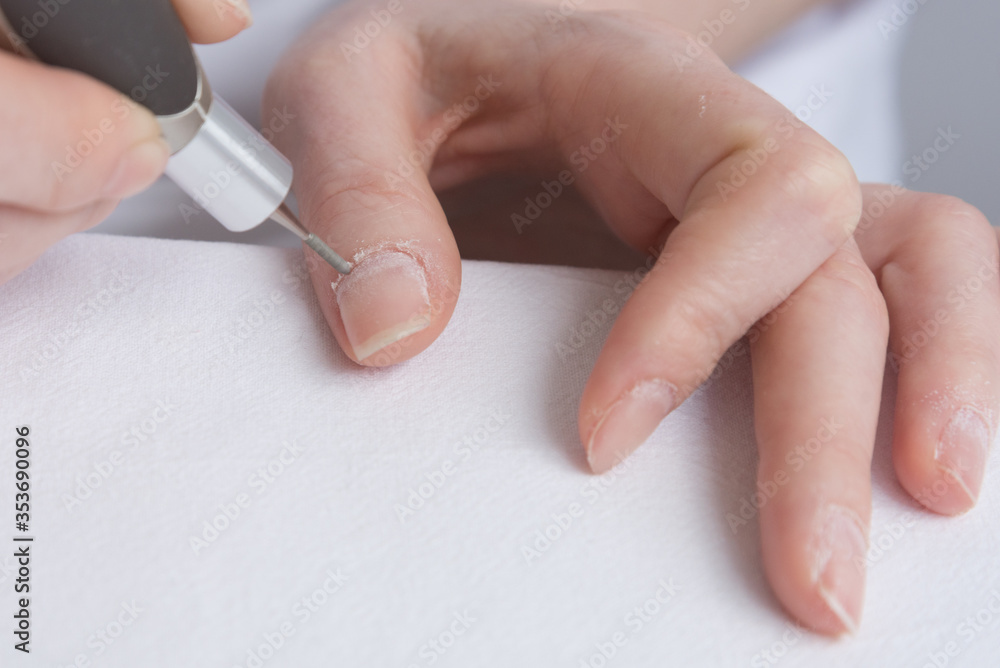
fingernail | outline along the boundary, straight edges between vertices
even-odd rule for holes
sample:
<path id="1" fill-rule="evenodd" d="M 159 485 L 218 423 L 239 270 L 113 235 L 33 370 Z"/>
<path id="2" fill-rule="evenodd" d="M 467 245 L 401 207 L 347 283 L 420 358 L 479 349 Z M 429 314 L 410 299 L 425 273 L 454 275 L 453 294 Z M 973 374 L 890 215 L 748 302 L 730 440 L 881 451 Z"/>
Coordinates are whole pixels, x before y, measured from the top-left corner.
<path id="1" fill-rule="evenodd" d="M 150 186 L 164 171 L 169 155 L 169 145 L 159 137 L 139 144 L 131 148 L 121 159 L 116 169 L 102 191 L 103 197 L 110 199 L 122 199 L 138 193 Z"/>
<path id="2" fill-rule="evenodd" d="M 991 436 L 989 427 L 978 412 L 970 407 L 966 406 L 959 409 L 953 416 L 943 431 L 941 438 L 935 451 L 935 460 L 939 468 L 968 496 L 971 503 L 975 504 L 981 488 Z"/>
<path id="3" fill-rule="evenodd" d="M 867 546 L 866 533 L 856 515 L 845 507 L 832 505 L 827 508 L 826 513 L 814 538 L 814 557 L 812 574 L 819 594 L 829 609 L 843 625 L 846 631 L 853 634 L 858 630 L 863 605 Z"/>
<path id="4" fill-rule="evenodd" d="M 228 0 L 228 3 L 244 21 L 244 28 L 248 28 L 253 25 L 253 16 L 247 0 Z"/>
<path id="5" fill-rule="evenodd" d="M 426 328 L 430 323 L 430 303 L 425 272 L 419 263 L 410 255 L 397 251 L 386 251 L 370 255 L 358 262 L 351 272 L 336 285 L 336 297 L 347 336 L 356 358 L 362 361 L 390 345 Z"/>
<path id="6" fill-rule="evenodd" d="M 609 406 L 594 428 L 586 446 L 587 460 L 595 474 L 607 471 L 638 448 L 655 430 L 659 424 L 674 407 L 676 402 L 676 390 L 672 384 L 659 379 L 653 379 L 640 382 Z"/>

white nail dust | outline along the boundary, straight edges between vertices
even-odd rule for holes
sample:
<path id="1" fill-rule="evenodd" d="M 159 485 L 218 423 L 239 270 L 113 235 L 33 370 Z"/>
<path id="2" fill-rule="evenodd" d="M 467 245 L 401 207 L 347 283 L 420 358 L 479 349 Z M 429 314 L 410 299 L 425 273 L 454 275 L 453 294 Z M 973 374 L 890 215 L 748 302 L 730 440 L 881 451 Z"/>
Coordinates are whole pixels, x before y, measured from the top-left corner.
<path id="1" fill-rule="evenodd" d="M 337 294 L 338 304 L 347 299 L 365 300 L 374 295 L 368 293 L 380 289 L 368 279 L 384 272 L 396 271 L 404 274 L 418 286 L 425 303 L 429 303 L 426 277 L 418 262 L 411 256 L 401 251 L 389 252 L 356 254 L 352 260 L 353 270 L 349 275 L 339 277 L 338 281 L 331 284 Z"/>

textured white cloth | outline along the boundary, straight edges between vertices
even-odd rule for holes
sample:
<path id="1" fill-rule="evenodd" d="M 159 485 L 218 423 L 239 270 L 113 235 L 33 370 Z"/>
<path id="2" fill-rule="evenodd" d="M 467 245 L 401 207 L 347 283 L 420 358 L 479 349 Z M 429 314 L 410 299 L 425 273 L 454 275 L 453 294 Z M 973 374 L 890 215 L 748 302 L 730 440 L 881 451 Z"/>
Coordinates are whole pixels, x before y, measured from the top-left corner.
<path id="1" fill-rule="evenodd" d="M 743 355 L 675 412 L 625 466 L 599 479 L 586 473 L 574 423 L 579 396 L 609 324 L 586 324 L 606 298 L 622 303 L 629 276 L 615 272 L 466 262 L 463 290 L 452 323 L 431 349 L 407 363 L 383 370 L 364 370 L 347 361 L 328 332 L 309 282 L 299 280 L 300 252 L 266 247 L 87 235 L 66 240 L 0 290 L 3 405 L 0 456 L 0 556 L 1 665 L 127 667 L 552 666 L 924 666 L 938 653 L 955 666 L 993 666 L 1000 651 L 999 474 L 992 466 L 977 510 L 951 520 L 922 512 L 894 481 L 888 449 L 892 410 L 883 409 L 874 465 L 873 543 L 865 620 L 858 636 L 832 642 L 790 625 L 762 578 L 756 520 L 733 533 L 726 521 L 754 491 L 755 456 L 747 359 Z M 31 427 L 33 653 L 27 658 L 11 650 L 14 565 L 11 537 L 15 426 Z M 413 494 L 427 497 L 410 515 L 399 513 Z"/>

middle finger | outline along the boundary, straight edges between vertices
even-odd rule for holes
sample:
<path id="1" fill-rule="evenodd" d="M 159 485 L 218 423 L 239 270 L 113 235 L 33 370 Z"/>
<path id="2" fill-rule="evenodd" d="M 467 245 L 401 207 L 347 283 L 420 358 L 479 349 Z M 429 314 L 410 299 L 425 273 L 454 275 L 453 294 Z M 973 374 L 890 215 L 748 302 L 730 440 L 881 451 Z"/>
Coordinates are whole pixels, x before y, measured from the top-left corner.
<path id="1" fill-rule="evenodd" d="M 886 308 L 877 285 L 852 239 L 792 294 L 769 327 L 764 319 L 750 334 L 754 384 L 755 422 L 760 458 L 757 481 L 763 558 L 768 579 L 782 604 L 805 624 L 823 633 L 836 634 L 857 629 L 863 605 L 866 554 L 870 514 L 870 465 L 880 400 L 888 327 Z"/>

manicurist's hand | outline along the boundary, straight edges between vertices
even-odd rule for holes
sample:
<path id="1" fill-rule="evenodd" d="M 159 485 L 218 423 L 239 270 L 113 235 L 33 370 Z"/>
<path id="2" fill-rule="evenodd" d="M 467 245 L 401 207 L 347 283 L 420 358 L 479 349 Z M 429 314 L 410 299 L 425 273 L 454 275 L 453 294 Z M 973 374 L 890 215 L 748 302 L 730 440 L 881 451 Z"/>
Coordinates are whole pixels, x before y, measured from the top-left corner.
<path id="1" fill-rule="evenodd" d="M 403 0 L 399 3 L 353 2 L 330 13 L 296 43 L 270 78 L 263 108 L 287 108 L 297 120 L 275 140 L 296 165 L 296 191 L 305 225 L 356 264 L 352 274 L 342 278 L 322 263 L 311 263 L 313 283 L 327 321 L 346 354 L 362 365 L 385 366 L 412 357 L 432 343 L 448 323 L 458 295 L 461 265 L 456 243 L 435 192 L 499 171 L 571 174 L 575 186 L 618 236 L 638 250 L 657 249 L 658 260 L 617 318 L 580 401 L 579 431 L 591 468 L 602 472 L 640 445 L 664 418 L 707 378 L 724 352 L 751 328 L 761 482 L 773 480 L 775 492 L 760 509 L 767 573 L 779 598 L 797 618 L 819 631 L 834 634 L 857 627 L 861 614 L 870 505 L 870 460 L 891 316 L 895 350 L 903 351 L 900 335 L 934 313 L 970 256 L 996 267 L 996 241 L 982 217 L 954 200 L 904 193 L 855 240 L 851 236 L 862 217 L 862 190 L 844 156 L 772 99 L 733 73 L 661 13 L 558 10 L 560 3 L 499 0 Z M 896 454 L 901 480 L 912 493 L 949 479 L 947 491 L 924 501 L 933 510 L 956 513 L 969 507 L 981 481 L 985 452 L 957 444 L 981 443 L 993 433 L 995 360 L 983 337 L 998 325 L 996 274 L 900 374 L 900 401 L 936 400 L 933 414 L 900 404 Z M 975 340 L 966 333 L 965 320 L 974 321 Z M 726 35 L 753 23 L 749 15 Z M 652 1 L 623 5 L 648 10 Z M 945 244 L 950 228 L 963 231 Z"/>
<path id="2" fill-rule="evenodd" d="M 0 284 L 32 264 L 48 247 L 69 234 L 91 228 L 110 214 L 120 200 L 144 190 L 163 173 L 168 157 L 168 146 L 160 137 L 160 128 L 151 112 L 107 86 L 79 73 L 47 66 L 17 55 L 25 44 L 11 28 L 0 24 L 0 159 Z M 232 37 L 248 25 L 251 16 L 243 1 L 201 0 L 173 0 L 191 38 L 199 42 L 216 42 Z"/>

